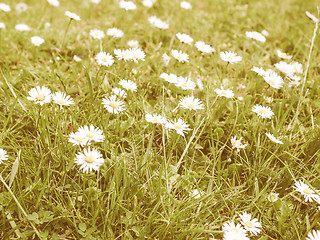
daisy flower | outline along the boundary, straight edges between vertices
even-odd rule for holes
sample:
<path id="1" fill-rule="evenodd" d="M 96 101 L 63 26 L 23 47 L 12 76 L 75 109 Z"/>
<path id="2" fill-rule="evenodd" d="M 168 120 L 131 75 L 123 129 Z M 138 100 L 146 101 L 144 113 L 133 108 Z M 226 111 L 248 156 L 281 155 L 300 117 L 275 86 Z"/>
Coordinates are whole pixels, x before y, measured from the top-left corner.
<path id="1" fill-rule="evenodd" d="M 202 79 L 204 78 L 200 76 L 199 75 L 196 79 L 196 82 L 200 90 L 203 90 L 204 89 Z"/>
<path id="2" fill-rule="evenodd" d="M 69 17 L 72 21 L 73 20 L 80 21 L 81 20 L 79 16 L 76 14 L 69 11 L 65 11 L 65 16 Z"/>
<path id="3" fill-rule="evenodd" d="M 256 235 L 261 232 L 261 229 L 260 229 L 262 226 L 260 222 L 255 218 L 251 219 L 252 217 L 252 215 L 247 213 L 248 212 L 245 212 L 239 215 L 241 220 L 241 224 L 242 224 L 244 228 L 252 234 Z"/>
<path id="4" fill-rule="evenodd" d="M 269 104 L 273 102 L 273 98 L 271 97 L 263 96 L 263 98 L 264 98 L 266 103 Z"/>
<path id="5" fill-rule="evenodd" d="M 159 114 L 153 114 L 147 113 L 145 116 L 146 121 L 151 123 L 160 124 L 165 124 L 166 122 L 166 118 L 163 116 Z"/>
<path id="6" fill-rule="evenodd" d="M 306 240 L 320 240 L 320 230 L 313 230 L 313 231 L 308 233 Z"/>
<path id="7" fill-rule="evenodd" d="M 127 94 L 125 91 L 120 88 L 113 88 L 112 91 L 114 94 L 122 98 L 126 98 Z"/>
<path id="8" fill-rule="evenodd" d="M 77 132 L 73 132 L 71 133 L 70 133 L 68 141 L 69 142 L 73 144 L 73 146 L 79 145 L 84 146 L 88 144 L 89 146 L 90 142 L 89 144 L 88 139 L 85 135 L 82 134 L 84 133 Z"/>
<path id="9" fill-rule="evenodd" d="M 0 165 L 2 162 L 3 161 L 8 159 L 7 151 L 1 148 L 0 149 Z"/>
<path id="10" fill-rule="evenodd" d="M 283 86 L 284 82 L 281 76 L 279 76 L 276 72 L 270 71 L 266 71 L 263 77 L 266 82 L 272 87 L 276 89 L 280 89 Z"/>
<path id="11" fill-rule="evenodd" d="M 159 28 L 160 29 L 167 29 L 169 28 L 169 24 L 160 20 L 160 19 L 155 16 L 150 17 L 148 19 L 149 23 L 155 27 Z"/>
<path id="12" fill-rule="evenodd" d="M 266 72 L 263 68 L 259 68 L 254 66 L 251 68 L 251 72 L 252 71 L 256 72 L 259 76 L 264 76 Z"/>
<path id="13" fill-rule="evenodd" d="M 179 103 L 180 107 L 187 109 L 192 110 L 204 109 L 204 104 L 197 98 L 192 97 L 194 96 L 188 96 L 183 98 L 182 98 Z"/>
<path id="14" fill-rule="evenodd" d="M 224 234 L 224 239 L 228 240 L 238 239 L 248 239 L 250 238 L 246 238 L 246 230 L 239 224 L 235 225 L 234 221 L 230 221 L 232 222 L 227 222 L 223 224 L 222 229 L 222 230 Z M 231 236 L 237 237 L 236 236 L 239 238 L 231 238 Z"/>
<path id="15" fill-rule="evenodd" d="M 186 78 L 182 77 L 178 77 L 177 82 L 174 84 L 178 87 L 180 87 L 184 90 L 194 90 L 196 86 L 196 84 L 191 80 L 189 79 L 191 78 L 185 77 Z"/>
<path id="16" fill-rule="evenodd" d="M 37 36 L 33 36 L 32 38 L 31 36 L 31 40 L 32 44 L 36 45 L 34 46 L 39 46 L 45 42 L 43 38 Z"/>
<path id="17" fill-rule="evenodd" d="M 97 54 L 95 58 L 98 64 L 99 65 L 105 66 L 109 67 L 107 66 L 112 66 L 112 65 L 114 62 L 113 56 L 111 54 L 103 52 L 101 52 Z"/>
<path id="18" fill-rule="evenodd" d="M 91 143 L 93 141 L 98 142 L 102 142 L 105 138 L 104 134 L 103 136 L 103 131 L 98 128 L 98 127 L 96 128 L 92 125 L 89 126 L 89 128 L 86 124 L 85 126 L 79 128 L 78 131 L 81 137 L 82 135 L 87 141 L 87 142 Z"/>
<path id="19" fill-rule="evenodd" d="M 11 10 L 10 6 L 4 3 L 0 3 L 0 10 L 4 11 L 5 12 L 10 12 Z"/>
<path id="20" fill-rule="evenodd" d="M 231 64 L 237 63 L 241 61 L 242 59 L 242 57 L 237 55 L 236 53 L 230 51 L 226 51 L 224 52 L 220 52 L 220 56 L 222 60 L 227 62 Z"/>
<path id="21" fill-rule="evenodd" d="M 98 150 L 94 148 L 90 149 L 90 146 L 88 149 L 84 149 L 83 152 L 78 152 L 76 155 L 75 159 L 75 163 L 78 165 L 80 165 L 80 169 L 82 169 L 84 173 L 87 173 L 92 171 L 93 170 L 98 171 L 100 166 L 104 163 L 104 160 L 102 155 Z"/>
<path id="22" fill-rule="evenodd" d="M 140 50 L 142 49 L 136 48 L 132 48 L 128 50 L 129 59 L 134 61 L 134 62 L 138 63 L 138 60 L 145 61 L 145 56 L 146 56 L 144 52 L 145 51 Z"/>
<path id="23" fill-rule="evenodd" d="M 120 60 L 125 60 L 123 61 L 131 60 L 130 52 L 128 50 L 114 49 L 114 53 L 117 59 Z"/>
<path id="24" fill-rule="evenodd" d="M 190 196 L 196 199 L 197 199 L 201 198 L 204 194 L 204 192 L 200 190 L 200 191 L 197 189 L 192 190 L 189 194 Z"/>
<path id="25" fill-rule="evenodd" d="M 172 74 L 163 73 L 160 75 L 160 79 L 161 78 L 170 83 L 172 83 L 176 84 L 178 81 L 178 76 L 174 74 L 170 73 Z"/>
<path id="26" fill-rule="evenodd" d="M 240 149 L 244 149 L 247 145 L 248 144 L 243 144 L 241 143 L 242 137 L 239 138 L 241 139 L 237 139 L 236 135 L 235 137 L 234 135 L 232 138 L 231 136 L 231 141 L 232 149 L 236 148 L 239 153 Z"/>
<path id="27" fill-rule="evenodd" d="M 100 0 L 91 0 L 91 2 L 95 4 L 98 4 L 102 1 Z"/>
<path id="28" fill-rule="evenodd" d="M 108 36 L 112 36 L 114 38 L 120 38 L 124 35 L 123 31 L 119 30 L 121 29 L 115 28 L 109 28 L 106 33 Z"/>
<path id="29" fill-rule="evenodd" d="M 189 126 L 190 125 L 186 123 L 186 122 L 179 118 L 180 119 L 172 121 L 168 121 L 165 123 L 165 127 L 169 129 L 173 129 L 176 130 L 176 131 L 179 135 L 184 136 L 184 132 L 190 130 Z"/>
<path id="30" fill-rule="evenodd" d="M 113 95 L 109 97 L 105 97 L 102 101 L 102 103 L 108 112 L 111 113 L 117 114 L 125 110 L 124 106 L 124 102 L 122 100 L 118 100 L 116 95 Z"/>
<path id="31" fill-rule="evenodd" d="M 53 6 L 58 7 L 60 6 L 60 2 L 57 0 L 47 0 L 48 3 Z"/>
<path id="32" fill-rule="evenodd" d="M 145 7 L 151 8 L 156 1 L 157 0 L 143 0 L 142 3 Z"/>
<path id="33" fill-rule="evenodd" d="M 99 40 L 105 37 L 105 35 L 103 31 L 102 30 L 94 29 L 89 31 L 91 32 L 89 33 L 91 37 L 92 36 L 94 39 L 98 39 Z"/>
<path id="34" fill-rule="evenodd" d="M 293 57 L 289 55 L 286 54 L 286 53 L 279 51 L 281 50 L 276 50 L 277 54 L 278 57 L 281 58 L 289 60 Z"/>
<path id="35" fill-rule="evenodd" d="M 169 63 L 171 58 L 172 57 L 168 56 L 165 52 L 162 56 L 163 63 L 167 66 Z"/>
<path id="36" fill-rule="evenodd" d="M 132 48 L 138 48 L 139 46 L 139 42 L 136 40 L 129 40 L 127 43 L 128 46 Z"/>
<path id="37" fill-rule="evenodd" d="M 19 13 L 20 13 L 24 12 L 28 10 L 28 5 L 22 2 L 18 3 L 15 7 L 15 10 Z"/>
<path id="38" fill-rule="evenodd" d="M 268 31 L 264 30 L 261 31 L 261 32 L 264 36 L 268 37 L 270 35 Z"/>
<path id="39" fill-rule="evenodd" d="M 135 10 L 137 8 L 135 4 L 131 1 L 127 1 L 121 0 L 119 4 L 119 7 L 125 9 L 126 11 L 131 10 Z"/>
<path id="40" fill-rule="evenodd" d="M 221 89 L 217 89 L 213 90 L 216 92 L 214 93 L 217 93 L 219 97 L 233 98 L 234 96 L 234 94 L 232 90 L 230 89 L 226 89 L 226 90 L 222 88 Z"/>
<path id="41" fill-rule="evenodd" d="M 137 86 L 134 82 L 130 80 L 126 80 L 122 79 L 119 83 L 119 85 L 121 85 L 124 89 L 129 90 L 136 92 L 137 90 Z"/>
<path id="42" fill-rule="evenodd" d="M 253 112 L 257 113 L 258 116 L 262 118 L 267 118 L 271 119 L 271 118 L 274 114 L 271 109 L 270 107 L 264 107 L 260 105 L 259 106 L 258 104 L 254 106 L 252 110 Z"/>
<path id="43" fill-rule="evenodd" d="M 311 202 L 315 201 L 319 203 L 320 202 L 320 198 L 318 194 L 316 194 L 314 190 L 313 190 L 307 185 L 301 181 L 297 181 L 299 182 L 295 182 L 295 184 L 294 189 L 295 189 L 299 192 L 304 196 L 306 202 Z"/>
<path id="44" fill-rule="evenodd" d="M 279 144 L 283 144 L 283 142 L 274 137 L 271 133 L 266 133 L 267 137 L 272 141 Z"/>
<path id="45" fill-rule="evenodd" d="M 73 57 L 74 61 L 79 62 L 83 60 L 79 57 L 75 55 Z"/>
<path id="46" fill-rule="evenodd" d="M 17 24 L 16 26 L 15 24 L 15 29 L 18 31 L 30 31 L 31 29 L 28 25 L 24 24 Z"/>
<path id="47" fill-rule="evenodd" d="M 180 3 L 180 7 L 184 9 L 188 10 L 192 9 L 192 6 L 189 2 L 185 1 L 181 1 Z"/>
<path id="48" fill-rule="evenodd" d="M 196 48 L 197 46 L 198 51 L 205 53 L 211 53 L 215 51 L 215 49 L 209 45 L 203 42 L 203 41 L 199 41 L 195 43 Z"/>
<path id="49" fill-rule="evenodd" d="M 0 22 L 0 29 L 5 29 L 5 24 L 2 22 Z"/>
<path id="50" fill-rule="evenodd" d="M 45 103 L 49 103 L 51 100 L 51 90 L 44 86 L 40 87 L 40 86 L 35 87 L 37 88 L 32 88 L 28 93 L 30 96 L 26 98 L 31 101 L 35 101 L 36 105 L 37 104 L 39 103 L 41 106 Z"/>
<path id="51" fill-rule="evenodd" d="M 251 239 L 247 237 L 246 234 L 245 234 L 238 232 L 230 232 L 232 233 L 228 233 L 224 234 L 223 240 L 249 240 Z"/>
<path id="52" fill-rule="evenodd" d="M 271 202 L 276 202 L 279 198 L 279 194 L 277 193 L 270 193 L 267 199 Z"/>
<path id="53" fill-rule="evenodd" d="M 74 102 L 70 96 L 66 96 L 66 94 L 61 92 L 55 92 L 57 93 L 52 94 L 52 98 L 53 102 L 59 105 L 62 110 L 63 105 L 64 106 L 68 106 L 74 104 Z"/>
<path id="54" fill-rule="evenodd" d="M 266 43 L 266 39 L 265 36 L 258 32 L 254 31 L 248 31 L 244 34 L 246 34 L 246 37 L 259 41 L 264 43 L 265 41 Z"/>
<path id="55" fill-rule="evenodd" d="M 191 45 L 192 41 L 193 43 L 193 38 L 192 38 L 188 35 L 187 34 L 177 33 L 176 35 L 179 40 L 181 41 L 179 42 L 185 43 Z"/>
<path id="56" fill-rule="evenodd" d="M 189 59 L 188 61 L 189 57 L 188 54 L 184 53 L 180 50 L 179 51 L 177 50 L 173 50 L 175 49 L 171 50 L 171 52 L 172 56 L 180 62 L 184 63 L 185 62 L 189 62 Z"/>
<path id="57" fill-rule="evenodd" d="M 281 61 L 280 62 L 275 64 L 275 67 L 279 70 L 285 74 L 289 77 L 293 76 L 297 74 L 302 74 L 303 72 L 302 64 L 301 64 L 297 62 L 293 62 L 289 64 L 285 62 Z"/>

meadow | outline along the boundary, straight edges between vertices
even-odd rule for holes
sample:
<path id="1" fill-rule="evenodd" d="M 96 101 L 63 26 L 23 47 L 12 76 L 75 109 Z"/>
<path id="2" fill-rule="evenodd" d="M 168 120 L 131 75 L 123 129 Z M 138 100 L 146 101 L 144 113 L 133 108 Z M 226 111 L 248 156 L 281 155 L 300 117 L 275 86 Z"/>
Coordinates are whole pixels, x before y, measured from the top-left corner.
<path id="1" fill-rule="evenodd" d="M 1 0 L 0 9 L 0 146 L 0 239 L 204 239 L 243 240 L 251 239 L 268 240 L 320 240 L 320 87 L 319 1 L 294 0 L 187 0 L 143 0 L 139 1 L 107 0 L 17 0 Z"/>

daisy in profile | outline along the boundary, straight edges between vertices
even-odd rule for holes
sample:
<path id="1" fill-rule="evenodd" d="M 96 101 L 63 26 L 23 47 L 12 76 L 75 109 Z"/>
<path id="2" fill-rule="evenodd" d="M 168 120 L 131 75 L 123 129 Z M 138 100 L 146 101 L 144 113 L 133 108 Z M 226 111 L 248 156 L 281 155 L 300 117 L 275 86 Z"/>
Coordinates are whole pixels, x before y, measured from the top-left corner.
<path id="1" fill-rule="evenodd" d="M 110 113 L 118 114 L 119 113 L 125 110 L 124 106 L 124 102 L 121 100 L 117 99 L 117 96 L 115 95 L 113 95 L 109 97 L 105 97 L 102 101 L 102 103 L 107 111 Z"/>
<path id="2" fill-rule="evenodd" d="M 98 142 L 102 142 L 105 138 L 103 134 L 103 131 L 98 128 L 98 127 L 96 128 L 92 125 L 89 126 L 89 128 L 86 124 L 85 126 L 81 127 L 78 129 L 79 135 L 84 137 L 85 138 L 87 142 L 91 143 L 93 141 Z"/>
<path id="3" fill-rule="evenodd" d="M 33 36 L 32 38 L 31 36 L 31 41 L 33 45 L 38 46 L 39 46 L 45 42 L 44 39 L 38 36 Z"/>
<path id="4" fill-rule="evenodd" d="M 182 98 L 179 103 L 179 106 L 185 109 L 194 110 L 204 109 L 204 104 L 197 98 L 192 97 L 194 96 L 188 96 L 183 98 Z"/>
<path id="5" fill-rule="evenodd" d="M 252 219 L 252 215 L 247 213 L 248 212 L 245 212 L 239 215 L 241 220 L 241 224 L 242 224 L 244 228 L 252 234 L 256 235 L 261 232 L 261 229 L 260 229 L 262 226 L 260 222 L 255 218 Z"/>
<path id="6" fill-rule="evenodd" d="M 106 33 L 108 36 L 112 36 L 114 38 L 120 38 L 124 35 L 123 31 L 119 30 L 121 29 L 115 28 L 109 28 Z"/>
<path id="7" fill-rule="evenodd" d="M 81 19 L 78 15 L 69 11 L 65 11 L 65 16 L 69 17 L 71 21 L 72 20 L 80 21 Z"/>
<path id="8" fill-rule="evenodd" d="M 279 144 L 283 144 L 283 142 L 274 137 L 275 136 L 270 133 L 266 133 L 267 137 L 272 141 Z"/>
<path id="9" fill-rule="evenodd" d="M 15 28 L 16 30 L 21 32 L 26 31 L 30 31 L 31 29 L 28 25 L 24 24 L 19 24 L 15 25 Z"/>
<path id="10" fill-rule="evenodd" d="M 185 43 L 191 45 L 193 41 L 193 37 L 192 39 L 188 34 L 177 33 L 176 36 L 178 38 L 180 42 Z"/>
<path id="11" fill-rule="evenodd" d="M 180 62 L 184 63 L 185 62 L 189 62 L 189 55 L 185 53 L 184 54 L 181 50 L 177 51 L 179 50 L 173 50 L 175 49 L 171 50 L 171 52 L 172 56 Z"/>
<path id="12" fill-rule="evenodd" d="M 52 98 L 53 102 L 59 105 L 62 110 L 63 105 L 64 106 L 68 106 L 74 104 L 74 102 L 70 96 L 68 94 L 68 97 L 65 93 L 59 92 L 55 92 L 57 93 L 52 94 Z"/>
<path id="13" fill-rule="evenodd" d="M 177 131 L 176 132 L 183 137 L 185 132 L 190 130 L 189 126 L 190 125 L 186 123 L 186 122 L 179 118 L 180 119 L 172 121 L 168 121 L 165 123 L 165 127 L 169 129 L 173 129 Z"/>
<path id="14" fill-rule="evenodd" d="M 248 144 L 243 144 L 241 143 L 242 137 L 239 138 L 241 139 L 237 139 L 236 135 L 235 137 L 234 135 L 232 138 L 231 136 L 231 141 L 232 149 L 234 149 L 235 148 L 239 153 L 240 149 L 244 149 L 247 145 Z"/>
<path id="15" fill-rule="evenodd" d="M 203 42 L 203 41 L 199 41 L 195 43 L 196 48 L 197 46 L 198 51 L 205 53 L 211 53 L 215 51 L 215 49 L 209 45 Z"/>
<path id="16" fill-rule="evenodd" d="M 299 192 L 304 196 L 306 202 L 311 202 L 315 201 L 319 203 L 320 203 L 320 198 L 318 194 L 312 189 L 307 185 L 301 181 L 297 181 L 296 183 L 295 181 L 295 186 L 293 188 Z"/>
<path id="17" fill-rule="evenodd" d="M 4 3 L 0 3 L 0 10 L 4 11 L 5 12 L 10 12 L 11 10 L 10 6 Z"/>
<path id="18" fill-rule="evenodd" d="M 73 56 L 73 60 L 77 62 L 81 62 L 83 60 L 81 58 L 75 55 Z"/>
<path id="19" fill-rule="evenodd" d="M 128 46 L 132 48 L 138 48 L 139 46 L 139 42 L 136 40 L 129 40 L 127 43 Z"/>
<path id="20" fill-rule="evenodd" d="M 47 2 L 51 5 L 55 7 L 59 7 L 60 6 L 60 2 L 57 0 L 47 0 Z"/>
<path id="21" fill-rule="evenodd" d="M 214 93 L 217 93 L 219 97 L 233 98 L 234 96 L 234 94 L 232 90 L 230 89 L 226 89 L 226 90 L 222 88 L 220 89 L 216 88 L 218 89 L 213 90 L 216 92 Z"/>
<path id="22" fill-rule="evenodd" d="M 40 104 L 41 106 L 45 103 L 49 103 L 51 100 L 51 90 L 44 86 L 40 87 L 40 86 L 35 87 L 37 88 L 32 88 L 28 93 L 30 96 L 26 98 L 31 101 L 35 101 L 36 104 Z"/>
<path id="23" fill-rule="evenodd" d="M 162 56 L 162 60 L 165 65 L 167 66 L 169 63 L 171 59 L 170 55 L 169 57 L 165 52 Z"/>
<path id="24" fill-rule="evenodd" d="M 158 124 L 165 124 L 167 120 L 166 119 L 165 117 L 159 114 L 153 114 L 147 113 L 145 116 L 146 121 L 151 123 Z"/>
<path id="25" fill-rule="evenodd" d="M 274 114 L 271 109 L 270 107 L 264 107 L 260 105 L 259 106 L 258 104 L 254 106 L 252 110 L 253 112 L 257 113 L 258 116 L 262 118 L 267 118 L 271 119 L 271 118 Z"/>
<path id="26" fill-rule="evenodd" d="M 279 194 L 277 193 L 270 193 L 267 199 L 268 199 L 268 201 L 272 202 L 276 202 L 279 198 Z"/>
<path id="27" fill-rule="evenodd" d="M 124 89 L 133 91 L 134 92 L 138 91 L 137 90 L 137 86 L 134 82 L 130 80 L 126 80 L 122 79 L 119 83 L 119 85 L 121 85 Z"/>
<path id="28" fill-rule="evenodd" d="M 184 90 L 194 90 L 196 86 L 196 85 L 190 78 L 186 77 L 185 78 L 183 77 L 178 77 L 177 82 L 174 84 L 178 87 L 180 87 Z"/>
<path id="29" fill-rule="evenodd" d="M 150 24 L 157 28 L 162 29 L 167 29 L 169 28 L 169 24 L 165 22 L 164 22 L 155 16 L 151 16 L 153 17 L 149 17 L 148 20 Z"/>
<path id="30" fill-rule="evenodd" d="M 172 83 L 176 84 L 178 81 L 178 76 L 174 74 L 170 73 L 172 74 L 163 73 L 160 75 L 160 79 L 161 78 L 170 83 Z"/>
<path id="31" fill-rule="evenodd" d="M 237 55 L 236 53 L 230 51 L 226 51 L 224 52 L 220 52 L 220 56 L 222 60 L 227 62 L 231 64 L 237 63 L 241 61 L 242 59 L 242 57 Z"/>
<path id="32" fill-rule="evenodd" d="M 263 97 L 265 101 L 265 103 L 269 104 L 273 102 L 274 99 L 272 97 L 264 96 Z"/>
<path id="33" fill-rule="evenodd" d="M 1 148 L 0 149 L 0 163 L 1 165 L 2 161 L 4 161 L 8 159 L 7 151 Z"/>
<path id="34" fill-rule="evenodd" d="M 251 72 L 252 71 L 256 72 L 259 76 L 264 76 L 266 72 L 263 68 L 260 67 L 260 68 L 254 66 L 251 68 Z"/>
<path id="35" fill-rule="evenodd" d="M 133 4 L 135 3 L 131 1 L 127 1 L 121 0 L 119 4 L 119 7 L 125 9 L 126 11 L 131 10 L 135 10 L 137 8 L 135 4 Z"/>
<path id="36" fill-rule="evenodd" d="M 181 1 L 180 3 L 180 7 L 184 9 L 188 10 L 192 9 L 192 6 L 189 2 L 185 1 Z"/>
<path id="37" fill-rule="evenodd" d="M 313 231 L 308 233 L 306 240 L 320 240 L 320 230 L 313 230 Z"/>
<path id="38" fill-rule="evenodd" d="M 127 93 L 123 90 L 120 88 L 113 88 L 112 91 L 115 95 L 121 97 L 122 98 L 126 98 L 127 97 Z"/>
<path id="39" fill-rule="evenodd" d="M 264 80 L 272 87 L 276 89 L 280 89 L 283 86 L 284 82 L 281 76 L 279 76 L 276 72 L 272 71 L 266 71 L 264 75 L 263 76 Z"/>
<path id="40" fill-rule="evenodd" d="M 277 56 L 280 58 L 289 60 L 293 57 L 289 55 L 286 54 L 286 53 L 279 51 L 281 50 L 276 50 Z"/>
<path id="41" fill-rule="evenodd" d="M 80 165 L 80 169 L 83 170 L 84 173 L 87 173 L 93 171 L 93 170 L 98 171 L 100 167 L 104 162 L 103 156 L 102 155 L 98 150 L 94 148 L 90 149 L 90 147 L 87 147 L 89 148 L 83 150 L 83 154 L 82 152 L 78 152 L 76 155 L 75 159 L 75 163 L 78 165 Z"/>
<path id="42" fill-rule="evenodd" d="M 79 145 L 83 147 L 84 146 L 88 144 L 88 145 L 92 144 L 88 142 L 88 138 L 84 135 L 78 131 L 78 132 L 73 133 L 75 132 L 70 133 L 68 141 L 69 142 L 73 144 L 73 146 Z"/>
<path id="43" fill-rule="evenodd" d="M 5 23 L 1 22 L 0 23 L 0 29 L 5 29 Z"/>
<path id="44" fill-rule="evenodd" d="M 98 64 L 98 65 L 103 66 L 108 66 L 106 67 L 112 66 L 112 65 L 114 62 L 113 56 L 111 54 L 103 52 L 101 52 L 97 54 L 95 58 Z"/>
<path id="45" fill-rule="evenodd" d="M 262 43 L 266 42 L 266 40 L 265 36 L 258 32 L 254 31 L 248 31 L 244 34 L 246 34 L 246 37 L 253 39 L 257 41 L 264 42 Z"/>
<path id="46" fill-rule="evenodd" d="M 91 37 L 92 36 L 95 40 L 96 39 L 100 40 L 105 37 L 105 35 L 103 31 L 102 30 L 94 29 L 89 31 L 91 32 L 89 33 Z"/>

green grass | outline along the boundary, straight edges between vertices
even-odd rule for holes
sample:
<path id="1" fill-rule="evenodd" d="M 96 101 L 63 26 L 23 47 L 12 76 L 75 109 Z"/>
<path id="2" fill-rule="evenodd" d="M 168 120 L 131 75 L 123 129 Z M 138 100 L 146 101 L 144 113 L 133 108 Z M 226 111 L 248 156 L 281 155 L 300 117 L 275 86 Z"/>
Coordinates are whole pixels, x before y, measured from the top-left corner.
<path id="1" fill-rule="evenodd" d="M 303 196 L 293 189 L 294 181 L 301 180 L 320 190 L 319 81 L 320 43 L 317 35 L 297 121 L 291 124 L 297 109 L 302 84 L 297 87 L 289 88 L 287 79 L 282 89 L 272 89 L 261 77 L 249 70 L 254 66 L 275 69 L 273 65 L 281 60 L 276 55 L 277 48 L 291 55 L 306 68 L 315 24 L 305 14 L 305 10 L 317 15 L 316 1 L 286 0 L 282 1 L 218 0 L 190 0 L 193 10 L 181 10 L 179 1 L 158 0 L 150 10 L 137 1 L 137 10 L 128 12 L 118 7 L 117 1 L 103 0 L 97 5 L 78 0 L 62 1 L 58 9 L 43 1 L 27 0 L 29 10 L 19 14 L 13 9 L 18 0 L 4 1 L 12 7 L 11 13 L 0 12 L 1 19 L 6 25 L 6 29 L 0 29 L 0 80 L 0 147 L 8 152 L 9 158 L 0 165 L 0 227 L 0 238 L 45 239 L 198 239 L 223 238 L 222 224 L 237 219 L 239 213 L 247 211 L 260 221 L 263 227 L 261 234 L 250 239 L 305 239 L 309 231 L 320 228 L 319 203 L 305 203 Z M 82 126 L 91 124 L 104 131 L 105 141 L 93 145 L 103 153 L 105 161 L 99 172 L 84 174 L 74 162 L 74 156 L 81 148 L 68 143 L 69 134 Z M 99 68 L 93 59 L 100 50 L 100 43 L 89 36 L 89 30 L 96 28 L 106 31 L 109 27 L 117 27 L 126 34 L 117 40 L 107 36 L 102 41 L 103 50 L 112 54 L 115 48 L 125 49 L 127 40 L 136 39 L 146 54 L 146 60 L 138 63 L 117 61 L 109 68 L 103 67 L 97 75 Z M 138 92 L 128 92 L 125 111 L 118 115 L 109 114 L 101 103 L 104 96 L 112 94 L 111 89 L 123 78 L 137 82 Z M 61 109 L 52 103 L 40 106 L 27 99 L 29 89 L 38 85 L 65 92 L 73 98 L 75 105 Z M 162 127 L 146 123 L 145 116 L 146 112 L 163 113 L 168 119 L 181 118 L 189 123 L 191 130 L 183 137 Z M 192 78 L 203 77 L 204 90 L 183 90 L 158 78 L 164 72 Z M 181 43 L 174 35 L 179 32 L 188 34 L 196 41 L 204 41 L 216 49 L 216 53 L 201 55 L 194 46 Z M 206 108 L 195 113 L 179 108 L 173 112 L 181 98 L 192 94 L 203 101 Z M 251 110 L 255 104 L 267 105 L 262 96 L 272 96 L 275 100 L 269 105 L 275 114 L 272 119 L 260 119 Z M 162 53 L 170 54 L 171 49 L 178 49 L 189 54 L 190 63 L 179 63 L 173 58 L 166 67 L 161 60 Z M 234 51 L 244 58 L 240 63 L 226 66 L 219 56 L 219 51 Z M 260 31 L 266 29 L 270 34 L 265 44 L 246 38 L 245 31 Z M 213 89 L 222 87 L 233 89 L 236 97 L 242 96 L 244 100 L 218 98 Z M 170 23 L 170 29 L 160 30 L 149 25 L 148 18 L 154 15 Z M 248 146 L 239 152 L 233 149 L 230 140 L 231 136 L 243 137 Z M 63 14 L 67 10 L 77 13 L 81 18 L 80 22 L 72 21 L 61 49 L 69 19 Z M 283 145 L 278 145 L 266 138 L 266 131 L 282 137 Z M 24 22 L 33 29 L 29 32 L 16 32 L 14 25 Z M 45 43 L 38 47 L 33 46 L 30 39 L 33 35 L 45 38 Z M 271 192 L 279 193 L 280 199 L 273 204 L 266 199 Z M 205 192 L 199 199 L 189 194 L 194 188 Z M 84 60 L 78 63 L 73 60 L 75 54 Z M 45 30 L 44 22 L 50 22 L 51 26 Z M 239 84 L 245 85 L 244 89 L 239 88 Z M 135 75 L 131 68 L 138 70 Z"/>

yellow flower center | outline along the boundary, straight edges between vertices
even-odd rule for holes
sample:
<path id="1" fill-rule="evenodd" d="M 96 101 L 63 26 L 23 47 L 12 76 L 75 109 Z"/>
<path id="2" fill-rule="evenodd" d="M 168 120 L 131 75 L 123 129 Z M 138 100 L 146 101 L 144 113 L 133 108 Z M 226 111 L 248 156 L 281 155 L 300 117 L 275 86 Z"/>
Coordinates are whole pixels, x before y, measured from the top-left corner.
<path id="1" fill-rule="evenodd" d="M 114 109 L 116 109 L 118 107 L 118 103 L 114 101 L 112 102 L 110 102 L 109 106 L 113 108 Z"/>
<path id="2" fill-rule="evenodd" d="M 197 106 L 192 102 L 190 103 L 188 103 L 187 107 L 188 105 L 188 107 L 193 109 L 194 108 Z"/>
<path id="3" fill-rule="evenodd" d="M 43 101 L 45 98 L 44 94 L 41 93 L 37 95 L 36 99 L 39 101 Z"/>
<path id="4" fill-rule="evenodd" d="M 106 58 L 102 58 L 103 63 L 104 62 L 108 62 L 108 59 Z"/>
<path id="5" fill-rule="evenodd" d="M 245 225 L 249 228 L 252 228 L 253 227 L 253 223 L 251 221 L 247 221 L 246 223 L 245 221 Z"/>
<path id="6" fill-rule="evenodd" d="M 273 202 L 276 200 L 276 196 L 275 195 L 271 195 L 270 197 L 270 201 Z"/>
<path id="7" fill-rule="evenodd" d="M 158 117 L 154 117 L 153 121 L 156 123 L 158 123 L 160 120 L 160 118 Z"/>
<path id="8" fill-rule="evenodd" d="M 94 157 L 91 155 L 89 155 L 85 157 L 85 161 L 88 163 L 93 163 L 94 161 Z"/>
<path id="9" fill-rule="evenodd" d="M 89 138 L 93 138 L 94 136 L 94 134 L 90 131 L 89 130 L 86 134 L 87 137 Z"/>
<path id="10" fill-rule="evenodd" d="M 60 99 L 59 101 L 58 99 L 58 103 L 62 105 L 65 104 L 65 100 L 64 99 Z"/>
<path id="11" fill-rule="evenodd" d="M 177 129 L 182 129 L 182 124 L 177 122 L 177 123 L 174 124 L 174 128 Z"/>
<path id="12" fill-rule="evenodd" d="M 275 85 L 275 81 L 276 80 L 272 79 L 270 80 L 269 81 L 270 86 L 271 85 Z"/>
<path id="13" fill-rule="evenodd" d="M 83 142 L 83 138 L 79 137 L 75 138 L 75 140 L 79 142 Z"/>
<path id="14" fill-rule="evenodd" d="M 0 158 L 1 160 L 2 156 L 0 153 Z"/>
<path id="15" fill-rule="evenodd" d="M 308 188 L 304 188 L 303 191 L 304 193 L 309 195 L 313 192 Z"/>
<path id="16" fill-rule="evenodd" d="M 227 59 L 228 61 L 232 61 L 233 59 L 233 57 L 232 56 L 228 56 Z"/>
<path id="17" fill-rule="evenodd" d="M 184 87 L 188 87 L 188 86 L 187 82 L 183 82 L 182 85 Z"/>
<path id="18" fill-rule="evenodd" d="M 260 114 L 266 114 L 268 112 L 264 109 L 261 109 L 259 110 Z"/>
<path id="19" fill-rule="evenodd" d="M 225 90 L 221 90 L 222 95 L 226 95 L 225 96 L 227 95 L 227 91 Z"/>
<path id="20" fill-rule="evenodd" d="M 238 229 L 234 227 L 234 228 L 231 229 L 232 232 L 238 233 Z"/>

